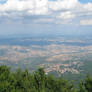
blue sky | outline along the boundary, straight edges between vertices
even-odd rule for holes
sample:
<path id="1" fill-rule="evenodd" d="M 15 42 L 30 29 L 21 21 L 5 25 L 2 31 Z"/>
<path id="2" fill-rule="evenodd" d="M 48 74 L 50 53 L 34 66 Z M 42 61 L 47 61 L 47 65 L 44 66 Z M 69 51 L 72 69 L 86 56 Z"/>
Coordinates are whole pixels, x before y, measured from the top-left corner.
<path id="1" fill-rule="evenodd" d="M 47 34 L 83 34 L 88 34 L 92 33 L 92 0 L 61 0 L 57 1 L 53 0 L 41 0 L 43 1 L 37 0 L 8 0 L 6 3 L 6 0 L 0 0 L 0 35 L 15 34 L 35 34 L 37 35 L 42 34 L 40 35 Z"/>
<path id="2" fill-rule="evenodd" d="M 92 2 L 92 0 L 79 0 L 80 2 L 85 3 Z M 57 1 L 55 0 L 48 0 L 51 1 Z"/>
<path id="3" fill-rule="evenodd" d="M 6 3 L 6 0 L 0 0 L 1 5 L 2 4 Z"/>
<path id="4" fill-rule="evenodd" d="M 92 2 L 92 0 L 78 0 L 82 3 L 85 3 Z M 6 2 L 6 0 L 0 0 L 0 4 L 1 2 L 2 4 Z M 57 1 L 55 0 L 48 0 L 51 1 Z"/>
<path id="5" fill-rule="evenodd" d="M 79 0 L 80 2 L 85 3 L 92 2 L 92 0 Z"/>

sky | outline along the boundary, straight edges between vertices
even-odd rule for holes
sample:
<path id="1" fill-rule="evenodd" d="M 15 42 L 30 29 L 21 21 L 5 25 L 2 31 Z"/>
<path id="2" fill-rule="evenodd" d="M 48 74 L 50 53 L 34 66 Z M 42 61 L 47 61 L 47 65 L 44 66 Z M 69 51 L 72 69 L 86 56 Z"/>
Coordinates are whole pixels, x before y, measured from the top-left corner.
<path id="1" fill-rule="evenodd" d="M 38 34 L 42 35 L 47 34 L 67 34 L 92 34 L 92 0 L 0 0 L 0 35 L 17 34 L 34 34 L 38 35 Z"/>

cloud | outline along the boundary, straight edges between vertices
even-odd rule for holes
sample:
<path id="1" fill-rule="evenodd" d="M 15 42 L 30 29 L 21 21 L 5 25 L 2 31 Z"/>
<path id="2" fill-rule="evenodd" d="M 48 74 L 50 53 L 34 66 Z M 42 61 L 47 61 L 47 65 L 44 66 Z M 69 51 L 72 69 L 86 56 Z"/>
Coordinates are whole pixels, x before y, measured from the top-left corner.
<path id="1" fill-rule="evenodd" d="M 0 4 L 0 16 L 6 16 L 10 18 L 13 17 L 11 18 L 19 17 L 19 18 L 27 16 L 39 16 L 39 22 L 44 22 L 42 21 L 47 22 L 45 18 L 44 20 L 40 18 L 42 17 L 40 16 L 50 16 L 51 19 L 48 19 L 48 22 L 51 22 L 52 18 L 53 18 L 53 19 L 56 24 L 59 20 L 59 23 L 63 22 L 65 24 L 69 23 L 65 21 L 69 21 L 73 19 L 77 19 L 76 20 L 83 16 L 83 17 L 86 16 L 92 16 L 92 4 L 91 2 L 84 4 L 80 3 L 79 0 L 55 0 L 57 1 L 49 0 L 7 0 L 6 3 L 2 4 Z"/>
<path id="2" fill-rule="evenodd" d="M 70 11 L 68 11 L 66 12 L 60 13 L 59 17 L 58 15 L 57 17 L 61 19 L 72 19 L 76 17 L 77 16 Z"/>
<path id="3" fill-rule="evenodd" d="M 80 25 L 92 25 L 92 19 L 85 19 L 87 20 L 83 19 L 85 20 L 80 20 Z"/>
<path id="4" fill-rule="evenodd" d="M 0 5 L 0 12 L 4 13 L 3 12 L 16 12 L 17 11 L 17 12 L 24 12 L 24 13 L 26 12 L 27 13 L 28 12 L 28 13 L 32 13 L 32 14 L 43 14 L 43 13 L 47 12 L 48 9 L 48 7 L 47 7 L 47 0 L 7 0 L 7 2 L 5 4 L 2 4 Z M 25 11 L 25 12 L 24 11 Z"/>
<path id="5" fill-rule="evenodd" d="M 55 2 L 51 1 L 50 3 L 49 1 L 49 8 L 53 10 L 57 10 L 68 9 L 72 9 L 76 7 L 79 3 L 78 0 L 58 0 Z"/>

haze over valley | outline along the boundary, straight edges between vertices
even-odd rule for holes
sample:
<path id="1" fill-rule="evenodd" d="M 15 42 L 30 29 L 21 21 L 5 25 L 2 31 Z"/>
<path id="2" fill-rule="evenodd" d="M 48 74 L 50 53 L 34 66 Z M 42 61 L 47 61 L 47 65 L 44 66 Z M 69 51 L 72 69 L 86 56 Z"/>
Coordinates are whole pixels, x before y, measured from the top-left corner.
<path id="1" fill-rule="evenodd" d="M 74 75 L 83 77 L 83 76 L 87 74 L 91 74 L 92 56 L 92 40 L 91 36 L 87 36 L 84 38 L 83 38 L 84 36 L 76 36 L 74 37 L 62 35 L 61 36 L 51 37 L 21 37 L 11 38 L 13 37 L 5 38 L 1 38 L 0 41 L 0 65 L 7 65 L 13 68 L 11 69 L 14 70 L 18 68 L 27 69 L 31 70 L 29 71 L 31 72 L 39 68 L 39 67 L 43 67 L 45 71 L 46 74 L 50 74 L 51 73 L 55 75 L 56 76 L 65 76 L 67 75 L 72 76 Z M 74 79 L 76 79 L 75 77 Z"/>

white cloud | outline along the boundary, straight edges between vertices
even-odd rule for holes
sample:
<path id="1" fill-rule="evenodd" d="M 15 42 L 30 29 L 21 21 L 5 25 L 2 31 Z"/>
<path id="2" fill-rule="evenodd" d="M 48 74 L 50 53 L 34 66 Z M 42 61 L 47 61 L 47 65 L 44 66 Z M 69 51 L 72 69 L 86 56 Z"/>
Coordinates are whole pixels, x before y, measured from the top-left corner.
<path id="1" fill-rule="evenodd" d="M 0 11 L 3 12 L 12 12 L 19 11 L 17 12 L 22 11 L 23 12 L 24 11 L 28 12 L 27 11 L 32 11 L 32 13 L 41 14 L 42 13 L 43 15 L 43 12 L 47 12 L 48 11 L 47 2 L 49 1 L 45 0 L 8 0 L 7 3 L 6 3 L 2 5 L 1 3 L 0 7 Z M 31 12 L 29 12 L 29 13 L 30 13 Z"/>
<path id="2" fill-rule="evenodd" d="M 85 20 L 80 20 L 80 25 L 92 25 L 92 19 L 85 19 L 87 20 L 83 19 Z"/>
<path id="3" fill-rule="evenodd" d="M 92 10 L 92 3 L 84 4 L 79 4 L 81 3 L 77 0 L 59 0 L 55 1 L 41 0 L 6 0 L 8 1 L 4 4 L 0 4 L 0 11 L 4 12 L 9 11 L 9 12 L 14 11 L 28 11 L 35 12 L 33 11 L 40 13 L 37 11 L 41 11 L 41 13 L 45 11 L 47 14 L 47 11 L 54 10 L 58 11 L 61 10 L 68 10 L 66 9 L 74 10 L 78 9 L 81 10 L 85 9 L 84 10 L 86 9 L 87 10 Z"/>
<path id="4" fill-rule="evenodd" d="M 72 19 L 76 17 L 77 16 L 70 11 L 68 11 L 66 12 L 60 13 L 59 17 L 58 15 L 57 17 L 61 19 Z"/>
<path id="5" fill-rule="evenodd" d="M 64 22 L 64 19 L 66 24 L 66 21 L 69 21 L 69 19 L 77 18 L 80 16 L 78 15 L 83 16 L 90 16 L 88 15 L 92 16 L 92 3 L 88 3 L 84 4 L 80 3 L 79 0 L 58 0 L 54 1 L 42 0 L 6 0 L 8 1 L 4 4 L 0 4 L 0 16 L 6 16 L 10 17 L 13 16 L 11 17 L 15 16 L 13 17 L 18 16 L 16 17 L 20 16 L 18 17 L 22 16 L 26 16 L 24 15 L 28 16 L 35 15 L 33 16 L 41 15 L 43 16 L 44 15 L 52 17 L 54 19 L 56 18 L 55 22 L 59 21 L 57 20 L 59 19 L 63 19 Z"/>
<path id="6" fill-rule="evenodd" d="M 79 4 L 78 0 L 58 0 L 55 2 L 51 1 L 50 3 L 49 1 L 49 8 L 53 10 L 57 10 L 68 9 L 72 9 L 79 5 Z"/>
<path id="7" fill-rule="evenodd" d="M 84 9 L 88 11 L 92 11 L 92 3 L 89 3 L 84 5 Z"/>

